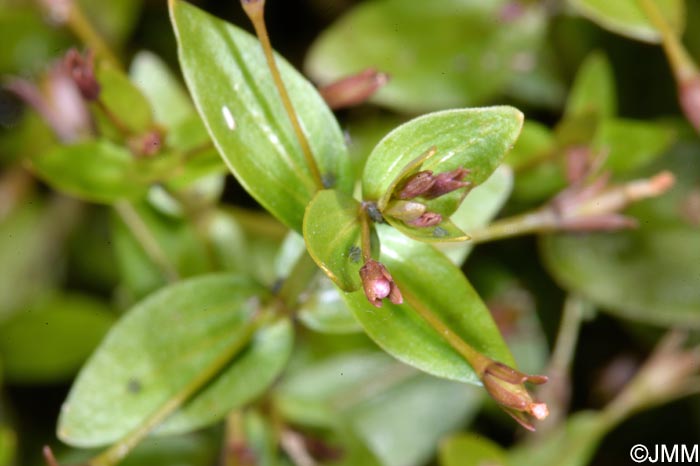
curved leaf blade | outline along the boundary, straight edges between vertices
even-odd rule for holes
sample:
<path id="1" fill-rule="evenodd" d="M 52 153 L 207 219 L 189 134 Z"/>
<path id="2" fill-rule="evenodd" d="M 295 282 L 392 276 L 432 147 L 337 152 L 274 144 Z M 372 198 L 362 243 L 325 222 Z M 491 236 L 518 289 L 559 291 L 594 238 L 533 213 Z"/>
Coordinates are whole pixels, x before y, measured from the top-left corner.
<path id="1" fill-rule="evenodd" d="M 400 288 L 408 290 L 465 341 L 481 352 L 494 359 L 509 365 L 514 365 L 512 357 L 486 307 L 459 269 L 445 256 L 429 245 L 411 240 L 391 228 L 379 225 L 378 230 L 381 246 L 380 261 L 385 264 Z M 362 291 L 344 294 L 350 309 L 372 339 L 388 353 L 404 362 L 436 376 L 479 385 L 478 378 L 469 365 L 455 350 L 406 303 L 397 306 L 385 301 L 380 309 L 370 304 Z M 438 290 L 450 290 L 443 293 Z"/>
<path id="2" fill-rule="evenodd" d="M 172 0 L 170 4 L 171 18 L 178 42 L 179 57 L 188 88 L 216 146 L 229 168 L 247 191 L 267 209 L 289 227 L 301 232 L 304 210 L 316 190 L 302 151 L 274 86 L 259 42 L 244 31 L 179 0 Z M 343 191 L 350 192 L 353 186 L 350 163 L 342 133 L 332 113 L 312 85 L 280 56 L 276 58 L 284 81 L 325 181 Z"/>
<path id="3" fill-rule="evenodd" d="M 366 163 L 363 175 L 363 196 L 365 200 L 378 200 L 393 186 L 396 178 L 406 166 L 434 145 L 438 152 L 422 164 L 419 170 L 431 170 L 436 173 L 445 172 L 463 167 L 471 170 L 465 179 L 474 187 L 484 182 L 501 163 L 505 155 L 514 144 L 522 128 L 523 114 L 513 107 L 502 106 L 471 109 L 450 110 L 428 114 L 405 123 L 391 132 L 378 143 Z M 464 190 L 460 189 L 426 202 L 428 210 L 448 217 L 457 209 L 464 195 Z"/>
<path id="4" fill-rule="evenodd" d="M 136 305 L 115 325 L 79 375 L 63 407 L 59 421 L 58 436 L 71 445 L 86 447 L 112 443 L 131 431 L 184 387 L 192 379 L 211 367 L 224 351 L 244 337 L 246 324 L 259 306 L 258 296 L 266 294 L 265 289 L 248 279 L 230 275 L 209 275 L 177 283 L 163 289 Z M 177 433 L 195 429 L 223 418 L 231 409 L 252 399 L 267 387 L 282 369 L 291 350 L 292 338 L 291 326 L 286 319 L 259 329 L 244 351 L 226 366 L 197 395 L 165 421 L 156 431 L 161 434 Z"/>

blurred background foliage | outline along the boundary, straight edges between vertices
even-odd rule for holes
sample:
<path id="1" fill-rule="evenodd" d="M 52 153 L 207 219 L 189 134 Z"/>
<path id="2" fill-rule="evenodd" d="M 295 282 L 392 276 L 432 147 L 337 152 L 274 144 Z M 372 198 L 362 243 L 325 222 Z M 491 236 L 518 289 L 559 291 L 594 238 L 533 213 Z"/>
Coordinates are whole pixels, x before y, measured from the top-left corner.
<path id="1" fill-rule="evenodd" d="M 519 238 L 477 246 L 462 267 L 489 306 L 524 372 L 544 371 L 557 334 L 567 293 L 582 297 L 580 335 L 574 345 L 568 424 L 538 434 L 539 443 L 523 443 L 523 434 L 477 389 L 423 375 L 379 352 L 347 314 L 337 313 L 337 299 L 324 281 L 300 314 L 292 362 L 272 391 L 275 407 L 287 421 L 351 451 L 344 464 L 468 466 L 483 459 L 504 460 L 508 448 L 515 464 L 624 464 L 632 444 L 691 444 L 700 438 L 700 398 L 690 396 L 605 425 L 593 413 L 607 404 L 631 378 L 668 327 L 690 329 L 696 342 L 700 321 L 700 140 L 681 115 L 673 76 L 659 44 L 629 39 L 614 31 L 654 41 L 654 30 L 637 18 L 616 23 L 600 2 L 442 0 L 438 2 L 395 0 L 292 0 L 268 2 L 267 21 L 274 47 L 319 86 L 371 65 L 390 74 L 392 80 L 366 104 L 337 113 L 349 140 L 354 172 L 360 173 L 368 152 L 387 131 L 421 112 L 456 107 L 511 103 L 526 114 L 525 130 L 507 161 L 515 174 L 493 181 L 494 192 L 512 193 L 500 215 L 515 214 L 540 204 L 567 185 L 563 153 L 578 144 L 610 153 L 605 163 L 615 180 L 628 180 L 670 169 L 678 183 L 668 195 L 636 205 L 627 213 L 639 219 L 640 229 L 607 234 L 574 234 Z M 133 205 L 181 278 L 217 270 L 250 270 L 262 283 L 273 283 L 300 245 L 281 224 L 267 217 L 230 175 L 211 148 L 180 174 L 176 154 L 160 165 L 147 159 L 135 164 L 127 150 L 103 141 L 69 153 L 62 150 L 50 128 L 12 93 L 0 90 L 0 465 L 41 465 L 41 445 L 53 445 L 64 463 L 78 463 L 92 453 L 60 446 L 54 432 L 59 409 L 78 370 L 122 312 L 168 280 L 130 232 L 129 217 L 105 205 L 126 194 L 141 199 Z M 78 0 L 87 16 L 128 69 L 132 82 L 100 75 L 105 89 L 119 89 L 114 98 L 137 128 L 144 94 L 153 106 L 155 122 L 169 128 L 168 142 L 185 152 L 209 140 L 182 86 L 166 3 L 159 0 Z M 0 0 L 0 76 L 41 81 L 70 46 L 84 46 L 37 3 L 26 0 Z M 224 425 L 193 433 L 147 440 L 123 464 L 127 465 L 208 465 L 220 460 Z M 661 2 L 692 56 L 700 58 L 700 2 L 691 0 L 676 12 L 677 2 Z M 260 452 L 274 456 L 264 404 L 227 421 L 242 425 Z M 197 6 L 251 31 L 237 1 L 196 1 Z M 174 173 L 163 186 L 150 184 L 156 175 L 172 165 Z M 558 457 L 557 449 L 580 444 L 568 460 Z M 63 170 L 67 163 L 77 167 L 69 177 Z M 133 175 L 123 184 L 125 169 Z M 186 202 L 170 194 L 182 192 Z"/>

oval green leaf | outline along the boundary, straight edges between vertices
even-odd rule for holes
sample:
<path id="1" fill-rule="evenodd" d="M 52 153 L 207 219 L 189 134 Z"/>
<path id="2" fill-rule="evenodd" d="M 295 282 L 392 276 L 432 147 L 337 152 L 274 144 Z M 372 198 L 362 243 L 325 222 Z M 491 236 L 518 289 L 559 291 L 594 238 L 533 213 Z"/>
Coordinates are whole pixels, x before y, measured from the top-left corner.
<path id="1" fill-rule="evenodd" d="M 377 145 L 367 160 L 363 175 L 363 196 L 365 200 L 380 200 L 393 185 L 406 166 L 435 145 L 437 152 L 420 166 L 420 170 L 432 170 L 435 174 L 463 167 L 471 170 L 466 179 L 474 187 L 486 180 L 501 163 L 505 155 L 514 144 L 522 128 L 523 116 L 516 108 L 502 106 L 473 109 L 448 110 L 419 117 L 400 126 L 383 138 Z M 425 202 L 429 211 L 440 213 L 444 217 L 449 217 L 458 207 L 464 196 L 464 188 Z"/>
<path id="2" fill-rule="evenodd" d="M 188 88 L 216 146 L 230 169 L 246 190 L 274 215 L 289 227 L 301 232 L 305 208 L 317 190 L 301 149 L 272 80 L 260 44 L 246 32 L 181 1 L 173 0 L 170 4 L 171 16 L 178 42 L 179 57 Z M 350 163 L 342 133 L 335 118 L 313 86 L 281 57 L 277 56 L 277 63 L 325 183 L 350 193 L 353 186 Z"/>
<path id="3" fill-rule="evenodd" d="M 148 100 L 136 85 L 130 81 L 128 77 L 120 71 L 106 64 L 98 67 L 96 78 L 100 84 L 100 100 L 109 111 L 116 116 L 127 129 L 138 134 L 149 130 L 153 122 L 153 113 Z M 100 108 L 95 109 L 102 125 L 113 125 Z"/>
<path id="4" fill-rule="evenodd" d="M 513 366 L 513 359 L 486 307 L 459 269 L 445 256 L 429 245 L 409 239 L 392 228 L 379 225 L 378 230 L 381 246 L 380 262 L 384 263 L 402 290 L 408 291 L 435 314 L 468 344 L 489 357 Z M 372 339 L 387 352 L 398 359 L 436 376 L 469 383 L 480 384 L 478 378 L 470 366 L 433 328 L 429 326 L 409 304 L 394 305 L 385 300 L 382 308 L 373 307 L 361 290 L 344 295 L 350 309 Z"/>
<path id="5" fill-rule="evenodd" d="M 178 283 L 163 289 L 136 305 L 116 324 L 80 373 L 62 409 L 57 433 L 64 442 L 81 447 L 97 446 L 114 442 L 137 427 L 192 380 L 207 373 L 212 375 L 209 383 L 156 430 L 160 435 L 194 430 L 223 418 L 230 410 L 251 400 L 264 390 L 281 371 L 291 351 L 292 332 L 289 320 L 281 320 L 259 329 L 245 350 L 231 361 L 222 361 L 222 356 L 246 337 L 250 320 L 260 304 L 259 297 L 268 293 L 265 289 L 248 279 L 229 275 L 209 275 Z"/>

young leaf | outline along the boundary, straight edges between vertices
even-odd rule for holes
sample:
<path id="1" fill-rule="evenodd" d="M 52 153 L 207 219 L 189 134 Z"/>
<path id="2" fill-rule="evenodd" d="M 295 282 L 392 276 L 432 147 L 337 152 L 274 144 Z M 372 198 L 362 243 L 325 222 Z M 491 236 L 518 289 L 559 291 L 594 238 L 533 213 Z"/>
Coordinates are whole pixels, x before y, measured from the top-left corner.
<path id="1" fill-rule="evenodd" d="M 289 227 L 301 232 L 304 210 L 316 191 L 311 174 L 269 72 L 260 44 L 247 33 L 179 0 L 171 0 L 170 5 L 171 16 L 178 42 L 179 58 L 188 87 L 213 140 L 230 169 L 245 189 L 267 209 Z M 342 134 L 333 115 L 312 85 L 282 58 L 277 56 L 280 71 L 320 169 L 323 179 L 331 186 L 349 193 L 353 186 L 350 163 Z"/>
<path id="2" fill-rule="evenodd" d="M 57 189 L 88 201 L 109 204 L 125 198 L 133 199 L 144 195 L 151 181 L 147 168 L 151 164 L 146 160 L 137 160 L 129 150 L 106 140 L 85 141 L 77 144 L 57 146 L 48 152 L 39 154 L 31 159 L 31 166 L 38 176 Z"/>
<path id="3" fill-rule="evenodd" d="M 130 81 L 125 74 L 105 64 L 98 67 L 96 77 L 101 86 L 100 99 L 108 110 L 118 118 L 125 125 L 127 129 L 135 133 L 142 133 L 150 129 L 153 122 L 153 113 L 149 102 L 134 83 Z M 104 123 L 110 124 L 100 110 L 95 110 Z"/>
<path id="4" fill-rule="evenodd" d="M 661 41 L 660 33 L 645 14 L 637 0 L 616 0 L 612 1 L 602 0 L 571 0 L 571 5 L 581 14 L 585 16 L 600 26 L 613 32 L 638 40 L 655 43 Z M 654 0 L 657 4 L 658 8 L 676 33 L 681 34 L 684 28 L 685 14 L 684 0 Z"/>
<path id="5" fill-rule="evenodd" d="M 606 56 L 599 52 L 594 52 L 587 57 L 579 69 L 568 97 L 565 112 L 566 119 L 591 114 L 598 119 L 615 116 L 617 101 L 614 78 L 611 66 Z"/>
<path id="6" fill-rule="evenodd" d="M 390 271 L 401 290 L 411 292 L 423 306 L 427 307 L 467 343 L 479 351 L 494 359 L 513 366 L 512 357 L 487 309 L 460 270 L 432 246 L 409 239 L 392 228 L 377 225 L 381 246 L 380 260 Z M 479 384 L 478 379 L 470 366 L 409 304 L 395 305 L 384 301 L 382 308 L 373 307 L 362 291 L 344 294 L 349 307 L 369 336 L 386 351 L 398 359 L 436 376 L 465 382 Z"/>
<path id="7" fill-rule="evenodd" d="M 291 351 L 292 331 L 288 320 L 281 320 L 260 328 L 247 345 L 233 360 L 226 359 L 232 350 L 246 343 L 250 321 L 256 313 L 266 290 L 249 279 L 228 275 L 209 275 L 186 281 L 164 288 L 135 306 L 116 324 L 80 373 L 62 409 L 57 434 L 66 443 L 84 447 L 101 445 L 114 442 L 137 427 L 194 379 L 211 373 L 210 382 L 159 427 L 157 433 L 168 434 L 193 430 L 219 420 L 232 409 L 251 400 L 265 389 L 282 369 Z"/>
<path id="8" fill-rule="evenodd" d="M 430 114 L 414 119 L 400 126 L 383 138 L 374 149 L 366 163 L 363 176 L 363 196 L 365 200 L 381 200 L 385 193 L 397 184 L 397 178 L 402 178 L 404 168 L 432 147 L 436 149 L 435 155 L 426 159 L 416 170 L 431 170 L 436 174 L 466 167 L 470 171 L 465 178 L 474 187 L 485 181 L 502 161 L 507 151 L 512 147 L 520 132 L 523 122 L 523 114 L 512 107 L 489 107 L 477 109 L 449 110 Z M 424 203 L 429 211 L 441 214 L 443 218 L 451 216 L 459 205 L 464 195 L 464 189 L 459 189 Z"/>

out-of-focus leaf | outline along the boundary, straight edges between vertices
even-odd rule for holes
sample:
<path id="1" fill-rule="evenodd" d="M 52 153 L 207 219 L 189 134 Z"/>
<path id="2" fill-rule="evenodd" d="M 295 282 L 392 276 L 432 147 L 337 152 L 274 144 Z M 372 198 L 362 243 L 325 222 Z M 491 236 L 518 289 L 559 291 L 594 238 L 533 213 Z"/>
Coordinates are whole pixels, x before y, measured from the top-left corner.
<path id="1" fill-rule="evenodd" d="M 15 73 L 23 74 L 29 72 L 41 70 L 50 60 L 58 55 L 69 43 L 68 35 L 56 29 L 47 27 L 45 22 L 35 7 L 26 3 L 22 5 L 0 5 L 0 30 L 2 30 L 3 47 L 0 47 L 0 74 Z"/>
<path id="2" fill-rule="evenodd" d="M 134 83 L 149 100 L 152 107 L 155 121 L 163 125 L 167 128 L 171 128 L 195 114 L 195 108 L 185 90 L 160 57 L 150 52 L 142 51 L 134 57 L 129 74 Z"/>
<path id="3" fill-rule="evenodd" d="M 180 61 L 187 83 L 196 105 L 219 151 L 231 170 L 247 191 L 274 215 L 291 228 L 301 232 L 304 210 L 317 189 L 314 184 L 301 149 L 274 85 L 259 43 L 247 33 L 179 0 L 171 2 L 171 16 L 178 41 Z M 312 85 L 280 57 L 276 57 L 282 76 L 318 164 L 322 176 L 327 184 L 348 193 L 353 189 L 350 163 L 342 134 L 333 115 Z"/>
<path id="4" fill-rule="evenodd" d="M 610 427 L 606 417 L 594 412 L 584 411 L 575 414 L 568 419 L 565 426 L 557 429 L 540 441 L 520 445 L 509 451 L 506 464 L 510 466 L 585 466 L 589 463 L 598 445 Z"/>
<path id="5" fill-rule="evenodd" d="M 112 0 L 108 2 L 104 2 L 100 0 L 77 0 L 84 9 L 90 20 L 100 32 L 100 33 L 110 44 L 120 45 L 126 40 L 133 29 L 136 25 L 141 7 L 142 0 Z"/>
<path id="6" fill-rule="evenodd" d="M 636 0 L 617 0 L 613 1 L 599 0 L 570 0 L 570 4 L 581 14 L 593 21 L 600 26 L 613 32 L 638 40 L 655 43 L 661 41 L 661 34 L 657 29 Z M 680 35 L 685 27 L 685 6 L 683 0 L 654 0 L 658 9 L 668 22 L 673 30 Z"/>
<path id="7" fill-rule="evenodd" d="M 362 3 L 345 15 L 321 35 L 309 53 L 305 67 L 313 78 L 324 84 L 372 66 L 390 74 L 391 81 L 374 95 L 373 101 L 404 112 L 414 113 L 483 103 L 503 91 L 522 68 L 523 58 L 530 61 L 544 38 L 544 12 L 537 8 L 527 8 L 520 17 L 505 24 L 499 17 L 506 1 L 468 2 L 457 0 L 444 0 L 438 3 L 413 0 L 383 0 Z"/>
<path id="8" fill-rule="evenodd" d="M 57 146 L 47 153 L 39 154 L 31 159 L 32 169 L 44 180 L 59 190 L 89 201 L 103 203 L 111 203 L 123 198 L 134 198 L 144 195 L 151 180 L 147 169 L 144 173 L 144 168 L 149 165 L 147 160 L 137 160 L 129 150 L 106 140 L 98 140 L 69 145 Z"/>
<path id="9" fill-rule="evenodd" d="M 359 271 L 363 264 L 360 240 L 360 204 L 351 197 L 336 190 L 323 190 L 316 195 L 307 208 L 304 220 L 303 231 L 305 241 L 310 255 L 327 276 L 340 288 L 347 291 L 354 291 L 361 286 Z"/>
<path id="10" fill-rule="evenodd" d="M 73 200 L 56 199 L 48 203 L 35 198 L 31 198 L 0 222 L 0 268 L 2 275 L 0 282 L 0 321 L 17 311 L 29 305 L 31 301 L 49 289 L 58 280 L 63 266 L 64 242 L 76 223 L 78 217 L 76 204 Z"/>
<path id="11" fill-rule="evenodd" d="M 502 165 L 483 183 L 471 191 L 451 218 L 457 227 L 466 232 L 486 226 L 497 214 L 510 195 L 513 185 L 513 172 L 507 165 Z M 442 252 L 456 265 L 461 265 L 466 259 L 473 247 L 472 243 L 468 241 L 460 243 L 449 243 L 437 244 L 436 247 Z"/>
<path id="12" fill-rule="evenodd" d="M 567 100 L 565 118 L 570 118 L 590 114 L 599 119 L 614 116 L 616 112 L 617 101 L 613 74 L 611 66 L 606 56 L 599 52 L 594 52 L 587 57 L 579 69 Z"/>
<path id="13" fill-rule="evenodd" d="M 484 437 L 480 437 L 473 435 L 463 434 L 459 434 L 454 436 L 446 438 L 440 443 L 439 452 L 440 466 L 478 466 L 487 464 L 491 466 L 507 466 L 507 460 L 506 452 L 499 445 Z"/>
<path id="14" fill-rule="evenodd" d="M 349 144 L 348 146 L 355 179 L 360 179 L 367 159 L 374 148 L 381 139 L 392 130 L 406 121 L 406 119 L 393 115 L 380 114 L 375 116 L 366 116 L 345 122 L 344 127 L 349 139 Z"/>
<path id="15" fill-rule="evenodd" d="M 411 240 L 393 229 L 378 225 L 381 248 L 380 261 L 386 265 L 404 295 L 404 305 L 394 305 L 386 301 L 381 308 L 374 307 L 367 299 L 362 291 L 345 294 L 346 302 L 369 336 L 391 355 L 404 362 L 436 376 L 471 383 L 479 383 L 477 377 L 469 365 L 411 306 L 406 298 L 410 294 L 451 328 L 453 332 L 477 350 L 496 360 L 512 365 L 513 359 L 487 309 L 460 270 L 432 246 Z"/>
<path id="16" fill-rule="evenodd" d="M 594 150 L 608 154 L 603 166 L 615 173 L 629 172 L 642 167 L 664 153 L 674 139 L 674 131 L 657 123 L 652 123 L 644 121 L 614 118 L 602 120 L 598 128 L 592 144 Z"/>
<path id="17" fill-rule="evenodd" d="M 17 440 L 16 435 L 11 429 L 5 426 L 0 426 L 0 466 L 12 466 L 15 453 Z"/>
<path id="18" fill-rule="evenodd" d="M 508 152 L 505 158 L 505 162 L 517 171 L 526 169 L 532 164 L 545 157 L 555 149 L 555 140 L 550 130 L 544 125 L 536 121 L 530 120 L 526 120 L 523 125 L 522 131 L 512 150 Z"/>
<path id="19" fill-rule="evenodd" d="M 291 351 L 292 333 L 289 320 L 280 320 L 259 329 L 243 352 L 226 364 L 221 358 L 240 344 L 248 332 L 249 321 L 254 315 L 266 290 L 248 279 L 229 275 L 210 275 L 178 283 L 163 289 L 133 307 L 113 328 L 79 375 L 63 407 L 59 421 L 58 435 L 64 442 L 77 446 L 97 446 L 113 442 L 135 428 L 195 378 L 213 370 L 211 382 L 163 423 L 156 432 L 164 435 L 193 430 L 219 420 L 232 409 L 252 399 L 265 389 L 282 369 Z"/>
<path id="20" fill-rule="evenodd" d="M 134 206 L 138 216 L 170 262 L 181 277 L 188 277 L 212 271 L 212 258 L 209 254 L 205 242 L 205 237 L 198 234 L 193 224 L 183 219 L 169 217 L 159 213 L 146 203 L 139 203 Z M 165 284 L 167 278 L 162 270 L 150 257 L 121 218 L 114 214 L 113 221 L 113 239 L 117 264 L 124 284 L 135 298 L 140 298 Z"/>
<path id="21" fill-rule="evenodd" d="M 0 324 L 0 356 L 3 361 L 6 380 L 11 382 L 22 383 L 42 383 L 60 381 L 75 374 L 83 363 L 98 344 L 113 322 L 114 318 L 107 307 L 101 302 L 86 296 L 66 294 L 49 296 L 37 302 Z"/>
<path id="22" fill-rule="evenodd" d="M 96 70 L 96 77 L 101 86 L 100 99 L 108 110 L 125 125 L 127 129 L 138 134 L 147 131 L 153 123 L 153 113 L 148 100 L 134 83 L 132 83 L 126 75 L 105 63 Z M 95 110 L 101 119 L 97 120 L 103 125 L 112 125 L 111 121 L 105 117 L 101 110 Z"/>
<path id="23" fill-rule="evenodd" d="M 470 171 L 464 180 L 472 183 L 472 187 L 477 186 L 487 179 L 501 163 L 506 153 L 515 143 L 523 124 L 523 114 L 511 107 L 490 107 L 486 108 L 442 111 L 422 116 L 400 126 L 383 138 L 375 148 L 366 163 L 363 178 L 363 195 L 365 200 L 378 200 L 387 201 L 387 192 L 399 182 L 406 167 L 434 147 L 437 152 L 412 170 L 431 170 L 435 173 L 446 172 L 463 167 Z M 464 195 L 464 188 L 425 202 L 429 211 L 448 217 L 456 210 Z M 386 205 L 378 205 L 382 210 Z"/>
<path id="24" fill-rule="evenodd" d="M 546 264 L 556 279 L 566 288 L 581 294 L 605 310 L 630 319 L 661 325 L 681 325 L 695 328 L 700 326 L 700 276 L 697 271 L 700 263 L 700 237 L 696 212 L 689 203 L 697 189 L 698 169 L 696 154 L 699 147 L 694 143 L 680 144 L 658 164 L 672 170 L 678 180 L 675 187 L 660 198 L 639 203 L 628 212 L 639 220 L 640 226 L 637 230 L 581 235 L 553 235 L 542 238 L 541 249 Z"/>

